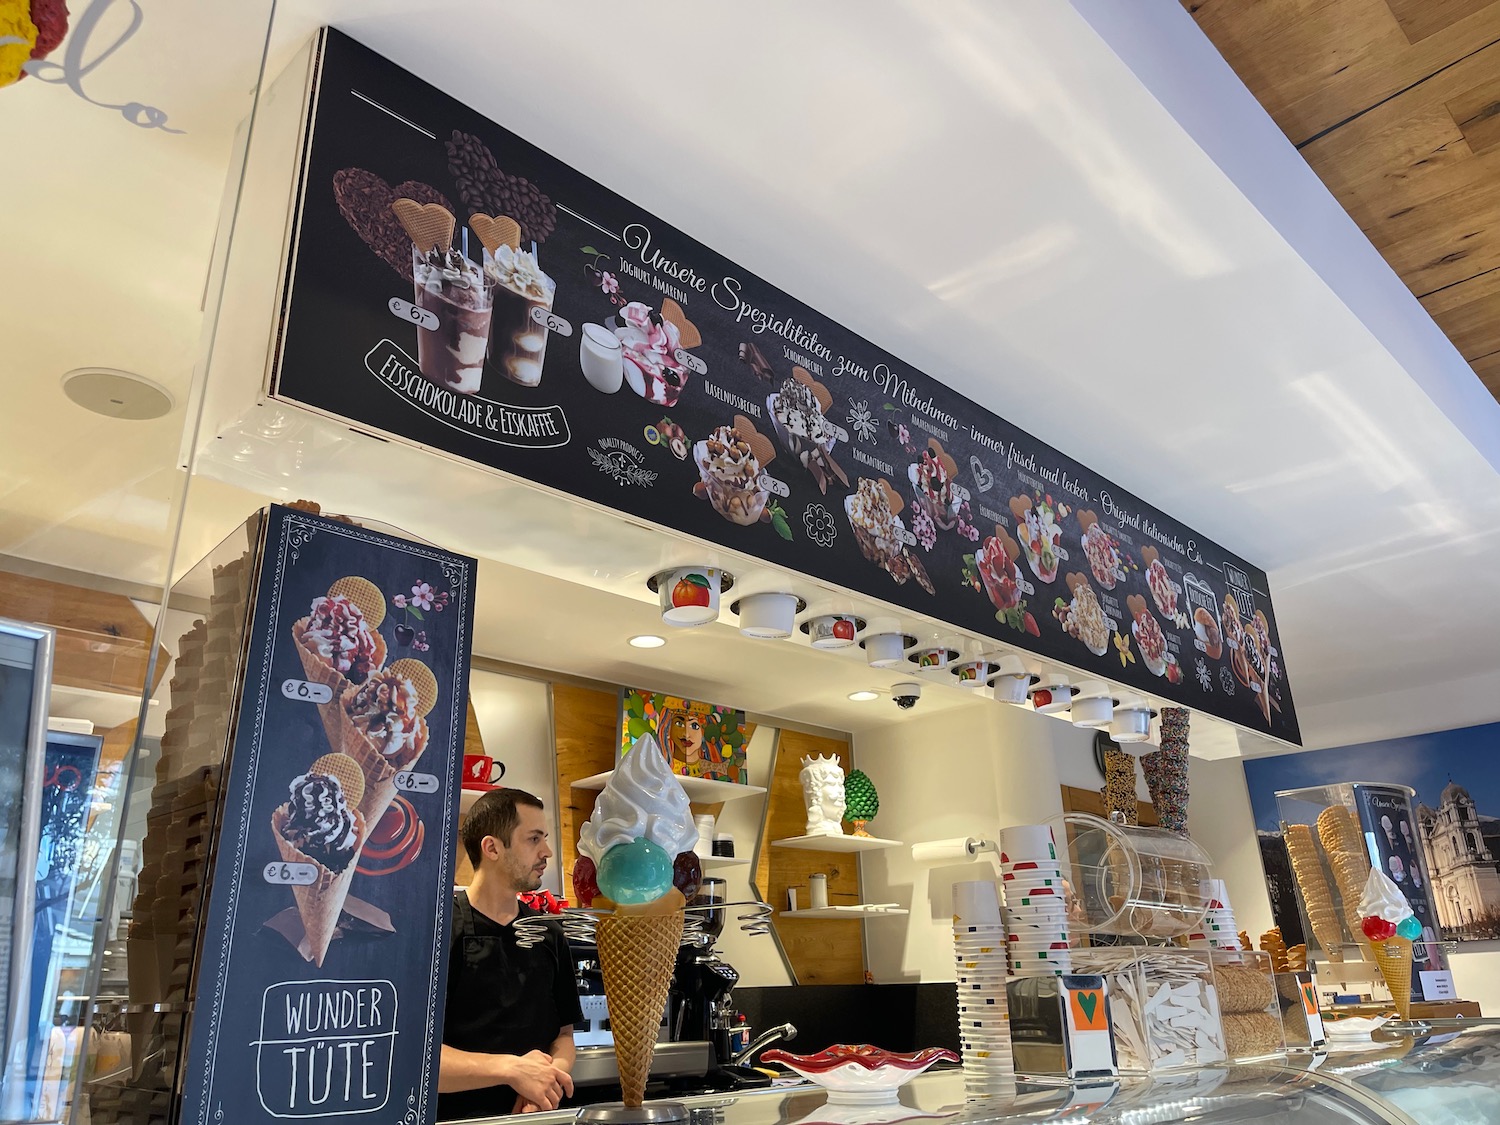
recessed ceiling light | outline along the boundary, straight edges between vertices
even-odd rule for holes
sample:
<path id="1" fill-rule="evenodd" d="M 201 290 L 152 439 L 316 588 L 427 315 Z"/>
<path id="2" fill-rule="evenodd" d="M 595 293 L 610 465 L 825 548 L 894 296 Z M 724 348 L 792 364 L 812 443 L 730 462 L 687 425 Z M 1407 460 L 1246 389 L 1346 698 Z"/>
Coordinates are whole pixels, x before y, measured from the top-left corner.
<path id="1" fill-rule="evenodd" d="M 145 377 L 126 371 L 108 368 L 80 368 L 66 373 L 62 380 L 64 392 L 70 400 L 88 410 L 112 418 L 124 420 L 148 420 L 165 416 L 175 403 L 169 391 Z"/>
<path id="2" fill-rule="evenodd" d="M 647 634 L 634 636 L 629 639 L 628 643 L 634 647 L 644 649 L 652 649 L 661 647 L 666 644 L 666 639 L 660 636 Z"/>
<path id="3" fill-rule="evenodd" d="M 871 690 L 863 690 L 850 693 L 847 698 L 852 701 L 862 702 L 875 700 L 879 697 L 879 693 Z"/>

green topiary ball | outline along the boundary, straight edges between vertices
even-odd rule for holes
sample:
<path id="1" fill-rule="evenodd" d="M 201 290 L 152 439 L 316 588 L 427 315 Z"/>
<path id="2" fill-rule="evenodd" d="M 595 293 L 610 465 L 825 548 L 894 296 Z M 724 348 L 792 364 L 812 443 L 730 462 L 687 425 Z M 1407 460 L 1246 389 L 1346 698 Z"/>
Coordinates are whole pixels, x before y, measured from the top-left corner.
<path id="1" fill-rule="evenodd" d="M 879 798 L 875 787 L 867 775 L 861 770 L 856 769 L 846 776 L 845 783 L 845 796 L 846 800 L 845 819 L 852 821 L 867 821 L 873 819 L 879 811 Z"/>

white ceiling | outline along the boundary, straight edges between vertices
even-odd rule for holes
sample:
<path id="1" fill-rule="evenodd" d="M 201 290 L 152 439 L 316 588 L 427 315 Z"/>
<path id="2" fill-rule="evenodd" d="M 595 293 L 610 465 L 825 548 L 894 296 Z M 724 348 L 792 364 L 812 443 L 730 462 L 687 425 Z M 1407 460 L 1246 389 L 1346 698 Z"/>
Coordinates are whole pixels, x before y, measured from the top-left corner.
<path id="1" fill-rule="evenodd" d="M 1359 260 L 1359 232 L 1322 223 L 1322 256 L 1308 253 L 1286 216 L 1328 205 L 1317 182 L 1285 174 L 1280 212 L 1230 176 L 1245 179 L 1162 89 L 1141 80 L 1079 13 L 1093 3 L 867 1 L 703 5 L 681 0 L 536 6 L 497 0 L 283 0 L 272 37 L 272 76 L 324 21 L 337 25 L 719 251 L 1267 568 L 1307 744 L 1327 745 L 1500 718 L 1500 655 L 1491 561 L 1500 545 L 1500 474 L 1469 438 L 1500 423 L 1500 405 L 1438 394 L 1422 359 L 1447 369 L 1439 333 L 1393 343 L 1333 266 Z M 7 214 L 27 216 L 6 243 L 15 267 L 0 276 L 10 407 L 0 418 L 0 551 L 143 582 L 161 581 L 192 364 L 199 354 L 199 307 L 234 130 L 247 113 L 269 7 L 166 0 L 146 8 L 140 32 L 83 82 L 94 101 L 159 105 L 183 135 L 140 130 L 67 88 L 30 79 L 0 93 L 0 140 L 34 157 L 0 184 Z M 629 596 L 621 614 L 644 613 L 641 573 L 682 546 L 625 528 L 569 555 L 546 550 L 595 518 L 482 474 L 392 453 L 375 463 L 347 432 L 294 418 L 279 432 L 257 411 L 249 438 L 209 443 L 182 557 L 193 559 L 263 496 L 312 496 L 516 567 L 482 608 L 499 614 L 480 647 L 515 660 L 505 609 L 538 569 Z M 83 413 L 61 396 L 59 375 L 84 363 L 136 369 L 172 389 L 179 408 L 159 423 L 111 422 Z M 775 699 L 833 695 L 869 673 L 728 649 L 751 708 L 782 712 Z M 565 629 L 559 660 L 688 675 L 712 662 L 713 628 L 655 660 L 567 647 L 620 639 Z M 1247 93 L 1205 64 L 1206 40 L 1173 40 L 1182 65 L 1239 112 L 1260 114 Z M 1244 130 L 1233 153 L 1263 178 L 1289 158 L 1278 134 Z M 256 356 L 213 375 L 249 411 Z M 402 465 L 432 487 L 419 495 L 370 489 L 371 466 L 388 479 Z M 1177 0 L 1140 0 L 1140 9 L 1180 30 Z M 854 720 L 808 705 L 802 721 L 849 726 Z M 236 414 L 215 410 L 213 432 Z"/>

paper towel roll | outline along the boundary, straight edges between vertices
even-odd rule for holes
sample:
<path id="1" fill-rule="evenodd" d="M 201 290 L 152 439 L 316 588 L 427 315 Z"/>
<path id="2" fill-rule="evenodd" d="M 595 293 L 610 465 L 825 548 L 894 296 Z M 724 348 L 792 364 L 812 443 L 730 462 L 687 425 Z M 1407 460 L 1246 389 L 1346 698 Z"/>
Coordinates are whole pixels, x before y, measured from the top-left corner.
<path id="1" fill-rule="evenodd" d="M 912 857 L 915 862 L 934 865 L 948 863 L 965 863 L 976 859 L 981 841 L 970 838 L 955 838 L 946 840 L 914 844 L 911 849 Z"/>

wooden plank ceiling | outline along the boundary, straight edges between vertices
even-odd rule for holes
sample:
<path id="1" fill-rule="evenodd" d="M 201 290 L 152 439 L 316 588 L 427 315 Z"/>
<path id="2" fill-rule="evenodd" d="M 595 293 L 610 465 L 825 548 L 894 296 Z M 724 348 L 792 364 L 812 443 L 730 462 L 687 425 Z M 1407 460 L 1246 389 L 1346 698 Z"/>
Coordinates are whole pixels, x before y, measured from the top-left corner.
<path id="1" fill-rule="evenodd" d="M 1464 356 L 1490 391 L 1500 399 L 1500 100 L 1500 0 L 1180 0 L 1211 41 Z"/>

